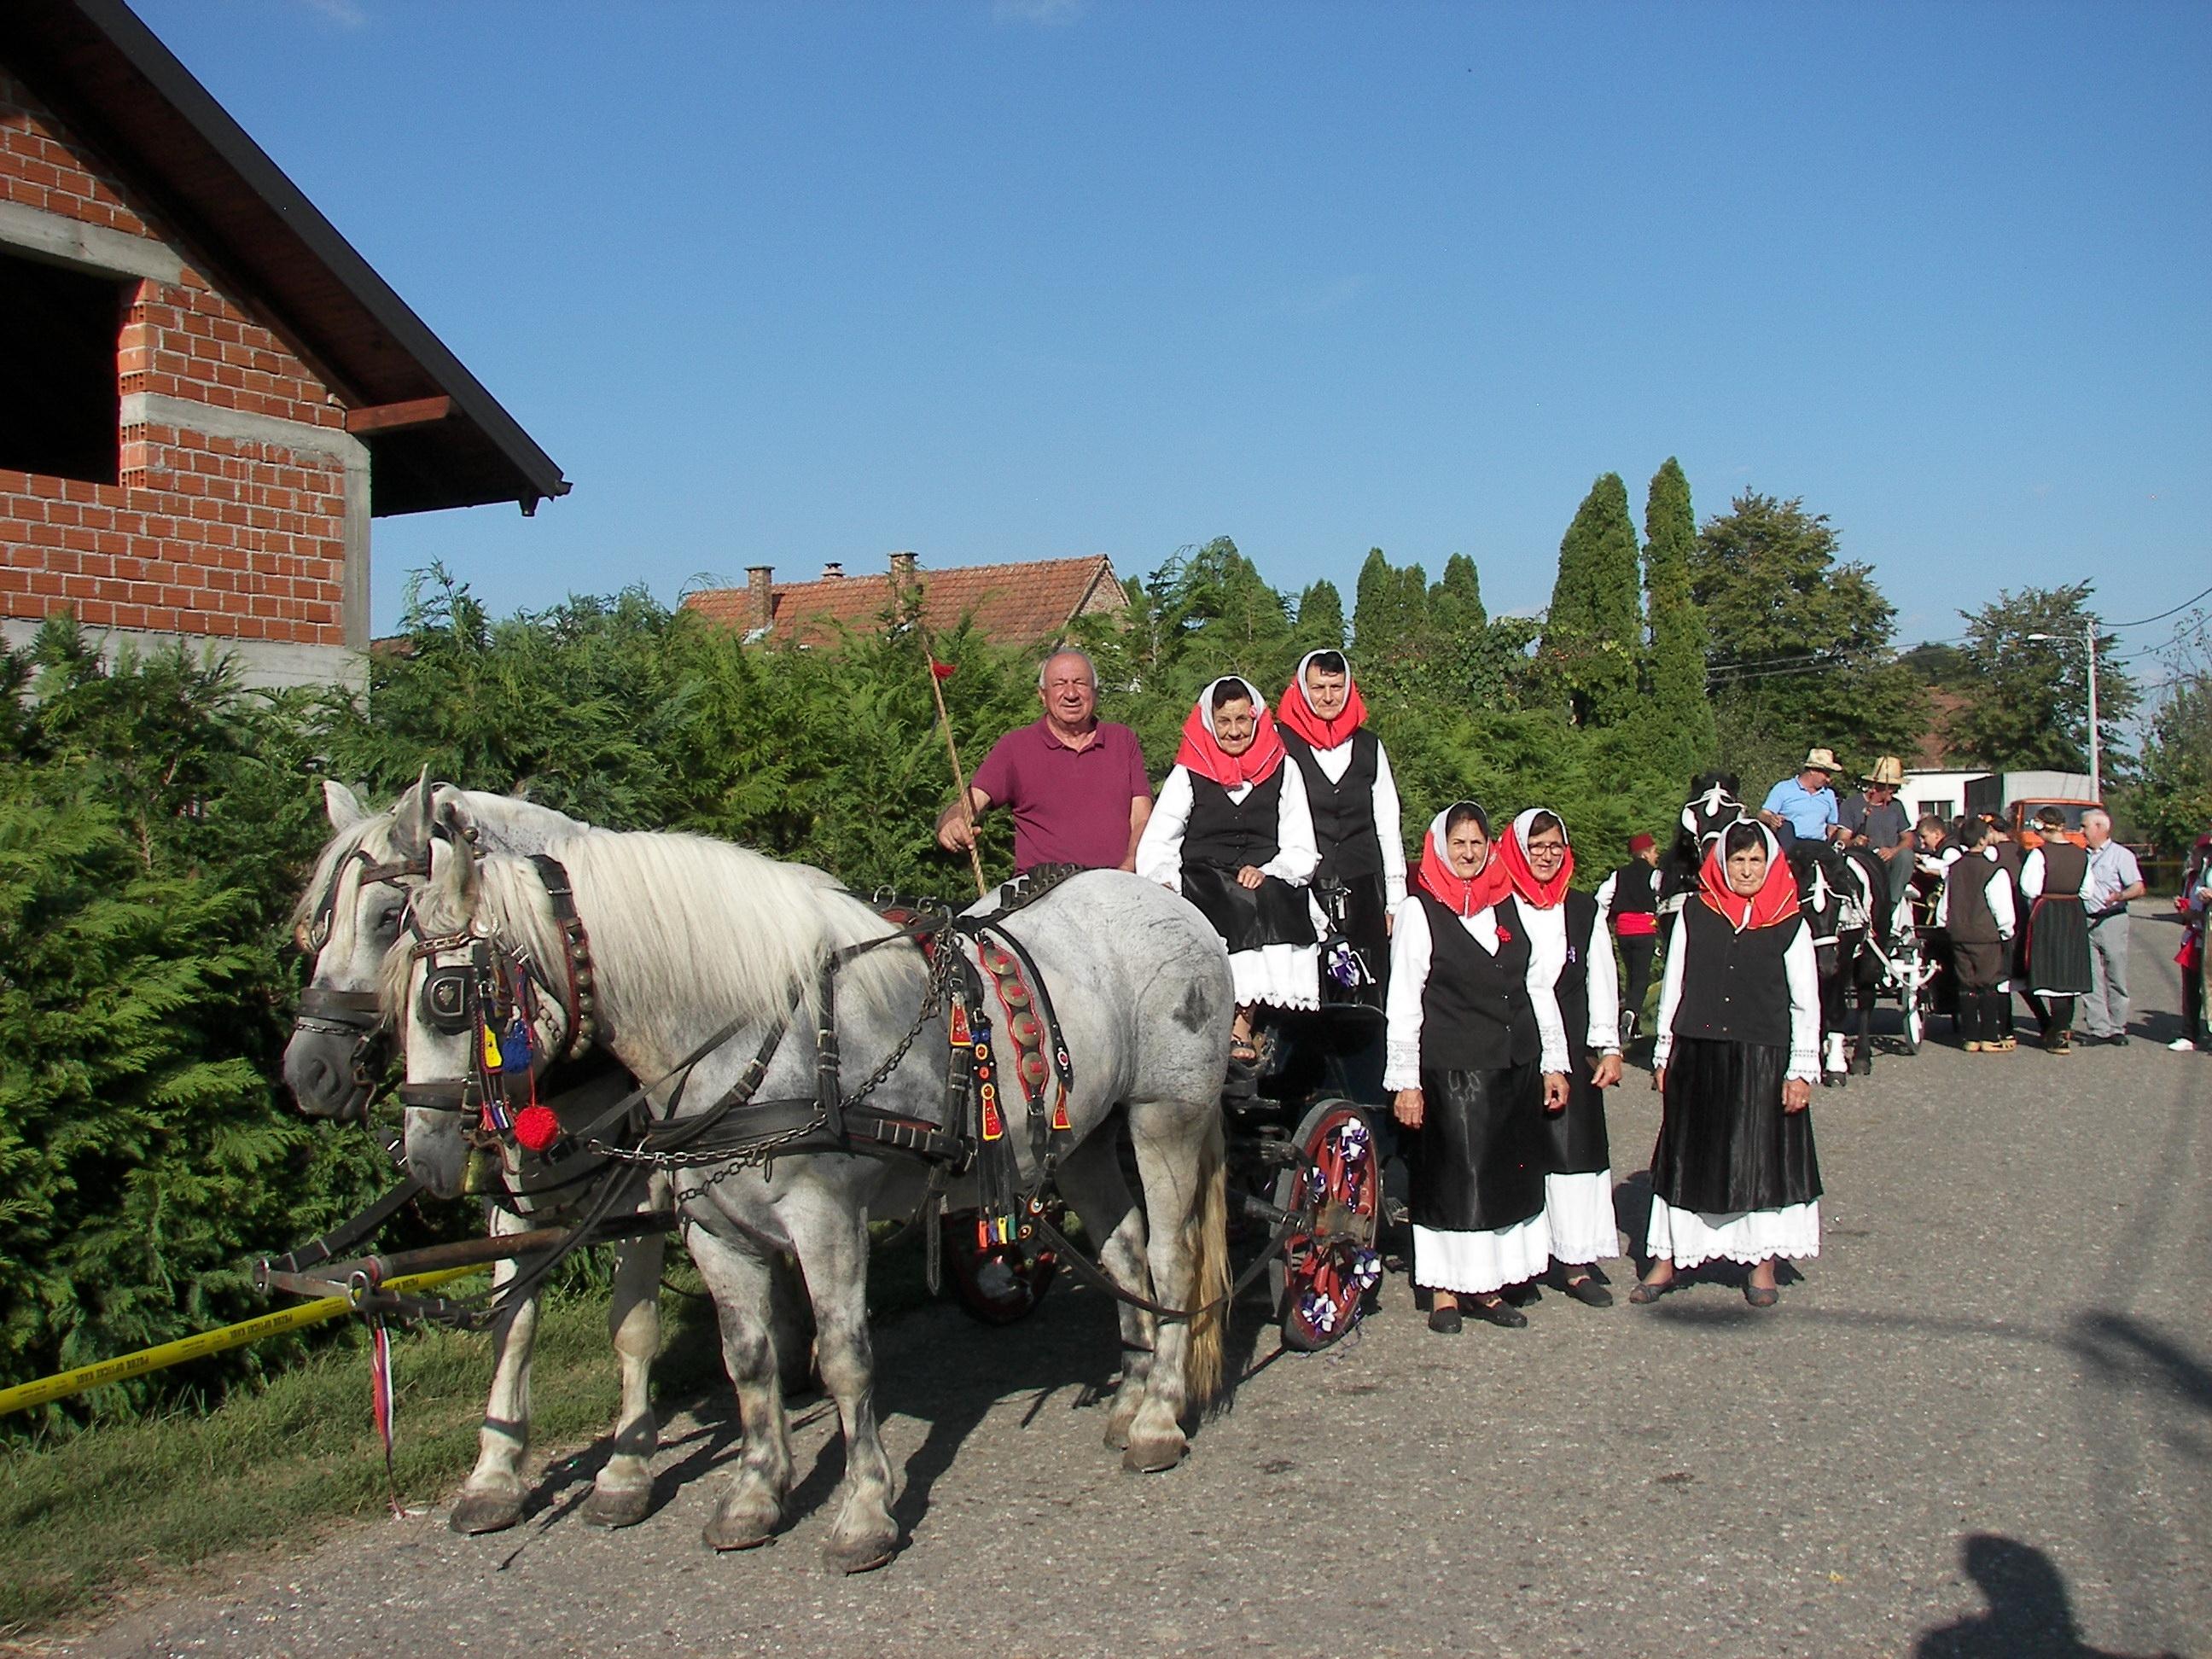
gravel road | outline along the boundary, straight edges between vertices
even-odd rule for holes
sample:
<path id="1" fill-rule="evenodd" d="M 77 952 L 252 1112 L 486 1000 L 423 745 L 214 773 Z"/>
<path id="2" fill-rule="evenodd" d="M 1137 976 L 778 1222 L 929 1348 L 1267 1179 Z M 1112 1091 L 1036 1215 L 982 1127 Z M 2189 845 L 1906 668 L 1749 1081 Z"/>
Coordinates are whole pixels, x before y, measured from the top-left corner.
<path id="1" fill-rule="evenodd" d="M 818 1558 L 842 1457 L 826 1405 L 800 1407 L 796 1523 L 769 1549 L 718 1558 L 699 1542 L 735 1428 L 725 1401 L 697 1401 L 667 1429 L 659 1510 L 638 1528 L 610 1535 L 580 1523 L 592 1455 L 556 1462 L 534 1517 L 503 1537 L 456 1538 L 441 1514 L 350 1528 L 305 1555 L 240 1561 L 57 1646 L 70 1654 L 278 1656 L 993 1652 L 1078 1655 L 1151 1651 L 1511 1655 L 2212 1655 L 2212 1057 L 2172 1054 L 2175 928 L 2146 905 L 2136 923 L 2136 1037 L 2130 1048 L 1970 1057 L 1942 1042 L 1814 1101 L 1825 1179 L 1826 1252 L 1765 1315 L 1717 1278 L 1647 1309 L 1589 1310 L 1549 1291 L 1522 1330 L 1429 1334 L 1398 1278 L 1357 1341 L 1324 1357 L 1272 1358 L 1273 1336 L 1245 1319 L 1248 1379 L 1175 1473 L 1133 1478 L 1101 1444 L 1100 1389 L 1115 1352 L 1104 1301 L 1065 1282 L 1026 1326 L 988 1332 L 939 1307 L 892 1327 L 879 1348 L 886 1441 L 903 1474 L 907 1548 L 885 1571 L 853 1580 L 830 1576 Z M 1612 1109 L 1622 1213 L 1638 1210 L 1656 1099 L 1633 1070 Z"/>

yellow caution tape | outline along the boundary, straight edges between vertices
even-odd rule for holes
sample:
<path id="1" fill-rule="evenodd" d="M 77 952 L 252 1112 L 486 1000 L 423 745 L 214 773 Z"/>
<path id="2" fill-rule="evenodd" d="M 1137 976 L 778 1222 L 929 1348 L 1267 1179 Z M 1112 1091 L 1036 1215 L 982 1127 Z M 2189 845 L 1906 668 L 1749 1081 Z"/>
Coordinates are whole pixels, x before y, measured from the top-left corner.
<path id="1" fill-rule="evenodd" d="M 317 1324 L 355 1311 L 355 1304 L 349 1297 L 333 1296 L 0 1390 L 0 1416 L 240 1346 L 282 1333 Z M 394 1279 L 381 1287 L 388 1291 L 417 1290 L 486 1271 L 491 1263 L 439 1270 Z"/>

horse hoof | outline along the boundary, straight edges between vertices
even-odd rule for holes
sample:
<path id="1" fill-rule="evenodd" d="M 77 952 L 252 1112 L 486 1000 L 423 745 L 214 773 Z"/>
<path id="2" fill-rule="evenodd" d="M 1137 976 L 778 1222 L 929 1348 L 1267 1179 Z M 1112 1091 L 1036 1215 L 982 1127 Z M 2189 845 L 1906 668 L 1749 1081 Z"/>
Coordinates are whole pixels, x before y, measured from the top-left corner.
<path id="1" fill-rule="evenodd" d="M 597 1486 L 581 1512 L 582 1522 L 588 1526 L 611 1529 L 631 1526 L 643 1520 L 648 1512 L 651 1500 L 651 1487 L 612 1491 Z"/>
<path id="2" fill-rule="evenodd" d="M 1136 1413 L 1133 1411 L 1125 1414 L 1117 1414 L 1109 1419 L 1103 1437 L 1106 1448 L 1118 1451 L 1125 1449 L 1128 1445 Z"/>
<path id="3" fill-rule="evenodd" d="M 452 1531 L 465 1535 L 480 1535 L 511 1528 L 522 1518 L 523 1499 L 521 1493 L 465 1493 L 453 1507 L 448 1523 Z"/>
<path id="4" fill-rule="evenodd" d="M 1122 1467 L 1127 1473 L 1152 1474 L 1165 1472 L 1176 1467 L 1187 1452 L 1187 1442 L 1176 1439 L 1132 1440 L 1123 1453 Z"/>
<path id="5" fill-rule="evenodd" d="M 748 1509 L 733 1512 L 719 1510 L 702 1530 L 702 1540 L 719 1553 L 750 1550 L 772 1542 L 781 1518 L 780 1514 Z"/>
<path id="6" fill-rule="evenodd" d="M 833 1542 L 824 1547 L 825 1565 L 842 1575 L 849 1576 L 874 1571 L 888 1564 L 896 1553 L 896 1537 L 890 1540 L 858 1540 L 845 1543 Z"/>

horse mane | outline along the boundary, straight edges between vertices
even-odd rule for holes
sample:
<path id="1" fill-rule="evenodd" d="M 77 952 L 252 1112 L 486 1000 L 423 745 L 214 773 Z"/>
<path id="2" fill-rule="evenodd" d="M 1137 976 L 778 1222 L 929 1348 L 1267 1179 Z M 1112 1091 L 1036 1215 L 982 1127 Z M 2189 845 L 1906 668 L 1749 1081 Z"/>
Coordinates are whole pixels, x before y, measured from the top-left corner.
<path id="1" fill-rule="evenodd" d="M 319 854 L 304 890 L 289 917 L 289 928 L 296 939 L 313 921 L 337 878 L 342 861 L 364 845 L 371 835 L 380 829 L 388 830 L 394 822 L 389 807 L 336 832 Z"/>
<path id="2" fill-rule="evenodd" d="M 727 843 L 688 834 L 591 832 L 556 842 L 547 849 L 568 870 L 579 916 L 588 934 L 600 1012 L 616 1031 L 678 1033 L 665 1024 L 670 1015 L 706 1006 L 720 1019 L 781 1020 L 797 1005 L 810 1020 L 818 1012 L 818 969 L 830 951 L 895 932 L 891 924 L 818 868 L 780 861 Z M 565 946 L 537 867 L 526 857 L 496 854 L 478 858 L 476 899 L 467 915 L 448 915 L 447 889 L 436 881 L 416 893 L 417 924 L 432 933 L 455 932 L 473 920 L 486 923 L 556 985 Z M 916 960 L 910 951 L 892 947 L 862 954 L 840 970 L 838 994 L 884 1001 L 912 975 Z M 381 987 L 387 1014 L 398 1016 L 409 978 L 409 952 L 404 941 L 386 957 Z"/>

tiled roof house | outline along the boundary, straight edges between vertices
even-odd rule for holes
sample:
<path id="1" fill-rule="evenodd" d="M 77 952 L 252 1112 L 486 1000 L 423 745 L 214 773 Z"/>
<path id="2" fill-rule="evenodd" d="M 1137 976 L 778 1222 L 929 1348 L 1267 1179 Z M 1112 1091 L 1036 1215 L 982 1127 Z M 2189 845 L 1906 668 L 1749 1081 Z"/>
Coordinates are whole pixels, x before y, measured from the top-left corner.
<path id="1" fill-rule="evenodd" d="M 835 644 L 843 629 L 866 634 L 878 628 L 897 593 L 911 584 L 920 589 L 923 619 L 933 631 L 944 631 L 970 617 L 979 633 L 996 645 L 1028 646 L 1060 638 L 1076 617 L 1124 611 L 1127 602 L 1106 555 L 926 570 L 913 552 L 896 552 L 884 575 L 845 575 L 841 563 L 830 562 L 818 580 L 797 583 L 775 583 L 770 565 L 749 566 L 746 586 L 702 590 L 686 596 L 684 607 L 744 630 L 749 639 L 812 646 Z"/>

